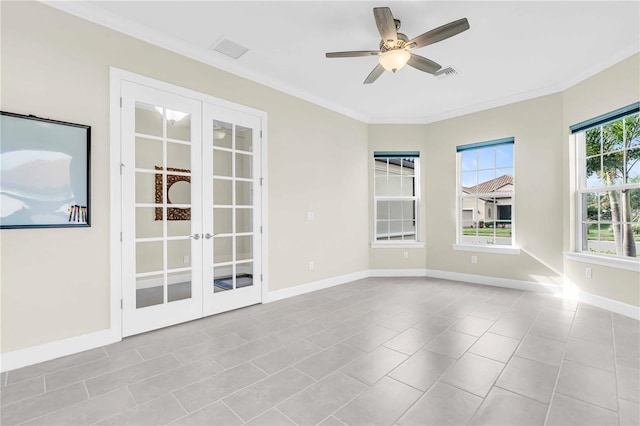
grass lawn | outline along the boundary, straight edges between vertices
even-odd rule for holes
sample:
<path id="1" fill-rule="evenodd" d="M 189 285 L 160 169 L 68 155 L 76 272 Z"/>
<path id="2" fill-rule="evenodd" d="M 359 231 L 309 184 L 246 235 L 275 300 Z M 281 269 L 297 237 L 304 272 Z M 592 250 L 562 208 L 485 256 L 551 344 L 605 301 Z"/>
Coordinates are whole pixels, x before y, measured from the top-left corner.
<path id="1" fill-rule="evenodd" d="M 475 236 L 477 230 L 477 235 L 482 236 L 494 236 L 494 228 L 481 228 L 477 229 L 473 228 L 466 228 L 462 231 L 464 236 Z M 503 228 L 497 227 L 495 231 L 497 237 L 511 237 L 513 231 L 509 228 Z"/>
<path id="2" fill-rule="evenodd" d="M 614 241 L 613 229 L 611 224 L 600 224 L 600 235 L 598 236 L 598 224 L 593 224 L 589 226 L 587 239 L 590 240 L 613 241 Z M 637 235 L 636 238 L 637 241 Z"/>

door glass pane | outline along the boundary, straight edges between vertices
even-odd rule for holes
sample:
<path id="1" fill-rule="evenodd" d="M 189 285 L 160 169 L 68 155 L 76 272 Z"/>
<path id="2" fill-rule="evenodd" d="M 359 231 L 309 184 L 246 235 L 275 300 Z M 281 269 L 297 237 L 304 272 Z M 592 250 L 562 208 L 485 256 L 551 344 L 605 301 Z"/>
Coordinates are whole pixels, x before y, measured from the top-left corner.
<path id="1" fill-rule="evenodd" d="M 233 210 L 230 208 L 217 208 L 213 210 L 213 233 L 216 235 L 225 234 L 229 234 L 233 232 L 232 219 Z"/>
<path id="2" fill-rule="evenodd" d="M 213 181 L 213 205 L 232 205 L 232 186 L 233 182 L 231 180 L 215 179 Z"/>
<path id="3" fill-rule="evenodd" d="M 253 138 L 253 130 L 250 128 L 246 128 L 242 126 L 236 126 L 236 150 L 249 151 L 249 152 L 253 151 L 253 144 L 252 146 Z"/>
<path id="4" fill-rule="evenodd" d="M 163 241 L 155 241 L 151 242 L 136 242 L 136 272 L 141 273 L 158 271 L 162 271 L 163 267 Z"/>
<path id="5" fill-rule="evenodd" d="M 177 272 L 169 273 L 167 277 L 168 283 L 167 291 L 168 301 L 169 302 L 191 298 L 192 294 L 192 286 L 191 271 L 183 271 Z"/>
<path id="6" fill-rule="evenodd" d="M 185 218 L 184 219 L 168 220 L 167 223 L 167 234 L 169 237 L 180 236 L 186 236 L 191 234 L 191 230 L 190 209 L 182 209 L 173 208 L 169 209 L 170 218 L 174 213 L 178 213 Z"/>
<path id="7" fill-rule="evenodd" d="M 213 149 L 213 175 L 217 176 L 221 176 L 232 177 L 232 152 L 224 151 Z"/>
<path id="8" fill-rule="evenodd" d="M 238 264 L 236 268 L 237 272 L 236 279 L 236 288 L 241 288 L 251 286 L 253 285 L 253 262 L 244 263 Z"/>
<path id="9" fill-rule="evenodd" d="M 156 220 L 156 208 L 152 207 L 136 207 L 136 238 L 157 238 L 163 236 L 163 228 L 161 220 Z"/>
<path id="10" fill-rule="evenodd" d="M 241 178 L 252 178 L 252 162 L 253 158 L 252 155 L 237 153 L 235 154 L 236 162 L 235 176 Z"/>
<path id="11" fill-rule="evenodd" d="M 156 173 L 147 173 L 137 172 L 135 178 L 135 203 L 148 203 L 152 204 L 156 202 L 155 196 L 156 194 Z M 162 182 L 160 179 L 159 184 L 160 189 L 162 186 Z M 157 202 L 162 204 L 162 198 Z"/>
<path id="12" fill-rule="evenodd" d="M 164 290 L 163 286 L 164 278 L 162 274 L 161 274 L 136 278 L 136 308 L 141 308 L 161 304 L 164 302 Z"/>
<path id="13" fill-rule="evenodd" d="M 174 171 L 185 172 L 190 172 L 191 166 L 191 145 L 179 143 L 167 142 L 167 166 Z"/>
<path id="14" fill-rule="evenodd" d="M 166 109 L 167 127 L 167 138 L 188 141 L 191 139 L 191 115 L 186 113 L 169 109 Z"/>
<path id="15" fill-rule="evenodd" d="M 214 120 L 213 121 L 213 146 L 222 147 L 232 149 L 232 124 Z"/>
<path id="16" fill-rule="evenodd" d="M 214 276 L 213 289 L 214 293 L 222 292 L 233 289 L 233 265 L 228 265 L 230 266 L 216 267 L 213 268 L 214 272 Z"/>
<path id="17" fill-rule="evenodd" d="M 161 137 L 163 136 L 163 129 L 162 108 L 160 108 L 160 112 L 152 105 L 136 102 L 135 115 L 135 133 Z"/>
<path id="18" fill-rule="evenodd" d="M 252 182 L 237 181 L 236 184 L 236 205 L 252 205 L 253 201 L 252 200 Z"/>
<path id="19" fill-rule="evenodd" d="M 245 233 L 253 231 L 252 218 L 253 220 L 253 209 L 242 209 L 238 208 L 236 211 L 236 233 Z"/>
<path id="20" fill-rule="evenodd" d="M 168 269 L 172 269 L 188 267 L 191 265 L 191 239 L 185 238 L 187 239 L 171 240 L 167 241 L 167 255 Z"/>
<path id="21" fill-rule="evenodd" d="M 163 163 L 163 142 L 160 140 L 149 139 L 140 137 L 135 138 L 135 167 L 150 170 L 155 170 L 156 165 L 157 166 L 161 167 Z"/>
<path id="22" fill-rule="evenodd" d="M 236 239 L 236 261 L 244 260 L 248 260 L 253 258 L 253 236 L 237 236 Z"/>
<path id="23" fill-rule="evenodd" d="M 213 263 L 215 264 L 229 262 L 233 261 L 233 237 L 214 237 L 214 246 Z"/>

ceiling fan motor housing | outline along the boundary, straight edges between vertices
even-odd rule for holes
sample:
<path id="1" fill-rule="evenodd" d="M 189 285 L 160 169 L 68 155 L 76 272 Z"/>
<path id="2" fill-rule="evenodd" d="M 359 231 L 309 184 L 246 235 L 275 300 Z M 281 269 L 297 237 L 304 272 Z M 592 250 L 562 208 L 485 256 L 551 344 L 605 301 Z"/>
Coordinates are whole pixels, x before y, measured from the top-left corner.
<path id="1" fill-rule="evenodd" d="M 383 40 L 380 41 L 380 47 L 379 47 L 382 52 L 395 49 L 403 49 L 406 43 L 409 39 L 408 38 L 405 34 L 401 33 L 397 33 L 397 39 L 395 43 L 391 46 L 390 46 Z"/>

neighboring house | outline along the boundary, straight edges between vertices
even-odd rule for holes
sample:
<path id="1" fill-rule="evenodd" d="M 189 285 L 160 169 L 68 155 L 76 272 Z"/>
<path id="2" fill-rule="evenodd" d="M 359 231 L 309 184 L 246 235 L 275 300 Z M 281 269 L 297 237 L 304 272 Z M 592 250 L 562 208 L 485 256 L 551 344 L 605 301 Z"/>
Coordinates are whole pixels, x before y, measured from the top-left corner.
<path id="1" fill-rule="evenodd" d="M 509 175 L 503 175 L 494 179 L 484 182 L 472 187 L 462 187 L 463 192 L 470 195 L 477 194 L 492 194 L 490 193 L 510 194 L 506 196 L 471 198 L 464 198 L 462 208 L 462 222 L 464 228 L 469 228 L 476 227 L 480 224 L 485 227 L 493 227 L 495 221 L 499 222 L 497 226 L 510 226 L 512 206 L 512 198 L 510 195 L 513 191 L 513 176 Z"/>

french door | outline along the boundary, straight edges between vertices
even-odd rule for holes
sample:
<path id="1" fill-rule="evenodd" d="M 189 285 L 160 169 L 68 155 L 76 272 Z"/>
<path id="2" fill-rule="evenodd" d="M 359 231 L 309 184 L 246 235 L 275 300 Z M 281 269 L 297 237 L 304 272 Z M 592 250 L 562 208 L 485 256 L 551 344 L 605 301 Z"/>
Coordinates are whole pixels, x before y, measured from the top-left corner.
<path id="1" fill-rule="evenodd" d="M 261 219 L 260 206 L 260 118 L 163 91 L 122 81 L 121 91 L 122 215 L 123 337 L 260 302 L 262 293 L 260 275 L 261 234 L 255 230 Z"/>

